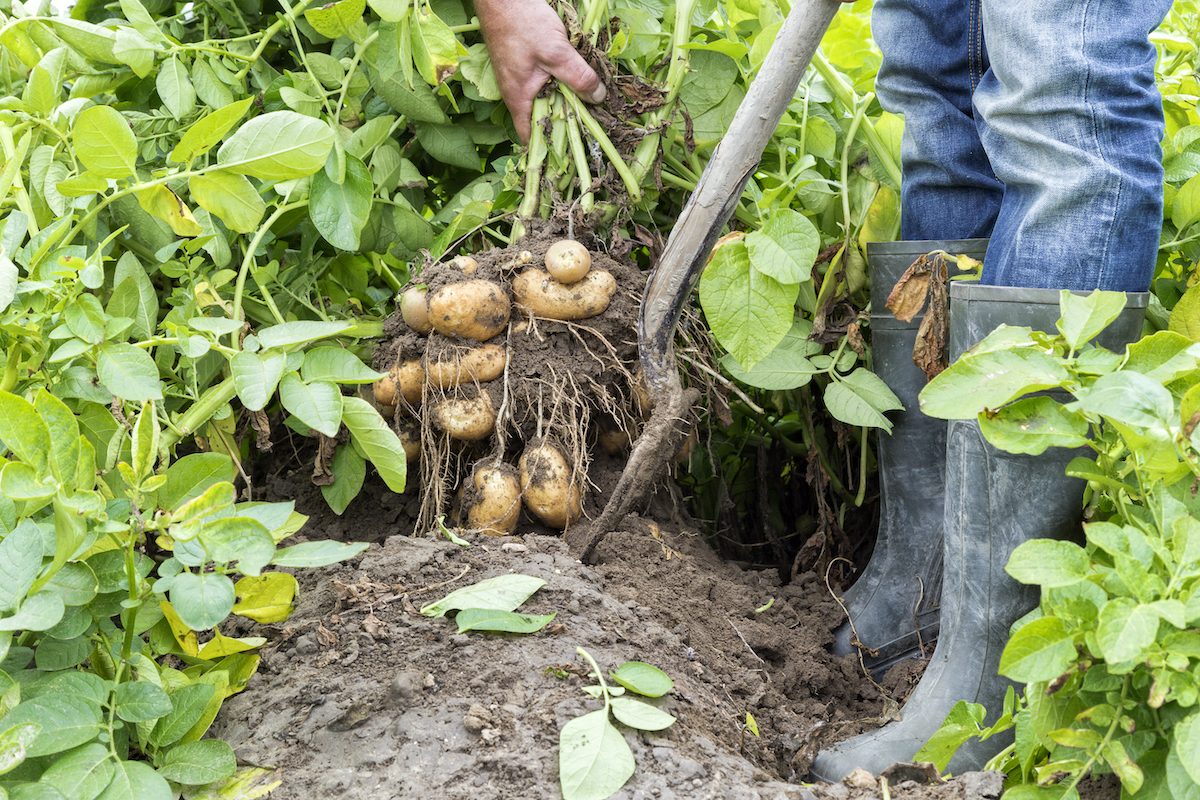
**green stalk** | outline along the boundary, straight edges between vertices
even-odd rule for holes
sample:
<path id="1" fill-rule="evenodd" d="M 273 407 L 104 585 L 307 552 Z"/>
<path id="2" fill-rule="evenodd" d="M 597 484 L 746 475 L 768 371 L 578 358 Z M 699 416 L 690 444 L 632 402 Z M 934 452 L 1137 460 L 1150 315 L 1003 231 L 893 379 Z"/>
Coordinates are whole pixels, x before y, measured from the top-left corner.
<path id="1" fill-rule="evenodd" d="M 588 652 L 581 647 L 577 647 L 576 652 L 587 660 L 594 671 L 601 688 L 605 706 L 606 713 L 611 705 L 609 689 L 600 669 L 597 663 Z"/>
<path id="2" fill-rule="evenodd" d="M 677 98 L 688 69 L 688 61 L 685 48 L 691 38 L 691 19 L 698 0 L 681 0 L 676 4 L 675 23 L 672 38 L 671 60 L 665 84 L 667 91 L 664 108 L 672 108 Z"/>
<path id="3" fill-rule="evenodd" d="M 281 206 L 275 210 L 259 228 L 254 237 L 248 245 L 240 269 L 236 283 L 231 320 L 240 321 L 241 317 L 241 308 L 246 278 L 254 261 L 254 254 L 262 240 L 273 224 L 285 213 L 293 209 L 307 205 L 308 200 L 303 200 Z M 237 347 L 237 339 L 233 338 L 233 345 Z M 230 335 L 236 337 L 236 331 Z"/>
<path id="4" fill-rule="evenodd" d="M 848 246 L 851 235 L 851 226 L 848 187 L 848 173 L 851 147 L 860 124 L 865 121 L 865 110 L 874 97 L 873 93 L 868 93 L 857 107 L 849 129 L 846 135 L 840 167 L 841 190 L 845 231 Z"/>
<path id="5" fill-rule="evenodd" d="M 853 88 L 845 82 L 818 49 L 812 60 L 812 65 L 827 83 L 838 100 L 848 109 L 855 108 L 857 101 L 857 96 Z M 901 184 L 901 174 L 899 166 L 893 159 L 869 120 L 864 120 L 863 134 L 878 162 L 897 187 Z"/>
<path id="6" fill-rule="evenodd" d="M 23 350 L 19 342 L 14 339 L 10 343 L 2 380 L 0 380 L 0 391 L 11 393 L 16 386 L 19 378 L 19 368 Z"/>
<path id="7" fill-rule="evenodd" d="M 588 39 L 592 45 L 596 45 L 601 25 L 608 11 L 608 3 L 604 0 L 592 0 L 587 3 L 584 17 L 580 24 L 581 31 Z"/>
<path id="8" fill-rule="evenodd" d="M 190 435 L 211 418 L 221 406 L 231 401 L 236 395 L 236 389 L 232 376 L 210 388 L 177 420 L 176 427 L 162 434 L 162 449 L 169 448 L 186 436 Z"/>
<path id="9" fill-rule="evenodd" d="M 583 106 L 573 92 L 565 87 L 560 87 L 564 98 L 599 145 L 621 178 L 632 204 L 639 204 L 643 196 L 639 180 L 631 171 L 628 165 L 617 151 L 601 126 Z"/>
<path id="10" fill-rule="evenodd" d="M 525 182 L 524 195 L 518 209 L 518 217 L 513 227 L 513 238 L 520 238 L 524 233 L 524 224 L 522 220 L 532 218 L 538 209 L 542 172 L 547 153 L 547 147 L 543 125 L 543 120 L 550 114 L 550 102 L 548 98 L 540 97 L 534 99 L 532 111 L 533 122 L 525 158 Z"/>
<path id="11" fill-rule="evenodd" d="M 579 180 L 581 209 L 584 214 L 589 214 L 594 209 L 595 201 L 592 191 L 592 179 L 586 153 L 578 124 L 578 118 L 572 111 L 567 116 L 567 133 L 571 151 Z"/>

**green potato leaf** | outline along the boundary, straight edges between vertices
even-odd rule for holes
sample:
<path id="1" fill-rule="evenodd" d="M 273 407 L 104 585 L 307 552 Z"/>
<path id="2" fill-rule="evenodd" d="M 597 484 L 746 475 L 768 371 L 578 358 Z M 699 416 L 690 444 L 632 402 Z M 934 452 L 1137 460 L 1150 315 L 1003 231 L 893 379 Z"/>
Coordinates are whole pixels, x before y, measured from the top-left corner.
<path id="1" fill-rule="evenodd" d="M 709 325 L 720 344 L 746 369 L 751 369 L 774 350 L 791 329 L 794 317 L 793 305 L 798 295 L 798 284 L 784 284 L 752 267 L 747 247 L 741 242 L 731 242 L 717 249 L 702 276 L 700 283 L 700 301 Z"/>
<path id="2" fill-rule="evenodd" d="M 461 610 L 469 608 L 488 610 L 513 611 L 522 604 L 547 582 L 531 576 L 516 574 L 508 574 L 485 580 L 452 592 L 443 598 L 420 609 L 421 614 L 433 617 L 440 617 L 453 610 Z"/>
<path id="3" fill-rule="evenodd" d="M 560 731 L 559 748 L 559 772 L 561 789 L 565 800 L 605 800 L 623 786 L 634 773 L 635 765 L 633 755 L 620 732 L 609 722 L 607 709 L 601 709 L 568 721 Z"/>
<path id="4" fill-rule="evenodd" d="M 556 614 L 542 615 L 526 615 L 494 609 L 467 608 L 459 611 L 455 618 L 459 634 L 470 630 L 524 634 L 532 634 L 545 627 L 555 618 Z"/>
<path id="5" fill-rule="evenodd" d="M 329 243 L 343 250 L 355 251 L 359 250 L 360 236 L 370 214 L 374 190 L 370 173 L 361 160 L 350 155 L 345 155 L 345 179 L 338 184 L 330 177 L 328 168 L 317 172 L 313 179 L 309 210 L 310 217 L 315 227 Z"/>
<path id="6" fill-rule="evenodd" d="M 610 671 L 610 678 L 630 691 L 649 697 L 660 697 L 673 690 L 673 681 L 663 671 L 652 665 L 637 661 L 630 661 L 623 664 L 614 671 Z"/>
<path id="7" fill-rule="evenodd" d="M 127 121 L 118 111 L 109 106 L 97 105 L 85 109 L 76 117 L 72 130 L 75 152 L 86 169 L 102 178 L 127 178 L 134 174 L 137 157 L 137 141 Z"/>
<path id="8" fill-rule="evenodd" d="M 675 717 L 641 700 L 628 696 L 610 698 L 611 710 L 618 721 L 630 727 L 645 731 L 653 731 L 664 730 L 676 721 Z"/>
<path id="9" fill-rule="evenodd" d="M 334 133 L 328 123 L 293 111 L 282 110 L 267 113 L 246 122 L 227 139 L 218 152 L 218 161 L 223 167 L 253 177 L 276 181 L 305 177 L 315 173 L 323 167 L 333 146 Z"/>

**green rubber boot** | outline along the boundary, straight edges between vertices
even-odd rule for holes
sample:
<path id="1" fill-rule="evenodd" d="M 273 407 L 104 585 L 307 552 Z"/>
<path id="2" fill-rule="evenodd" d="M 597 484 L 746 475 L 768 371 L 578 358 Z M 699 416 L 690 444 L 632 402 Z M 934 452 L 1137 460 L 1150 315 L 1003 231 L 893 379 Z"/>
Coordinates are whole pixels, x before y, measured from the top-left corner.
<path id="1" fill-rule="evenodd" d="M 832 651 L 838 655 L 854 654 L 853 635 L 864 645 L 864 665 L 878 674 L 901 660 L 918 654 L 921 644 L 929 645 L 937 638 L 942 574 L 942 547 L 946 422 L 921 413 L 917 400 L 928 379 L 913 362 L 912 355 L 923 314 L 906 323 L 895 318 L 885 305 L 893 286 L 920 255 L 939 250 L 983 260 L 988 239 L 939 241 L 912 241 L 868 244 L 867 252 L 871 281 L 871 336 L 873 369 L 902 402 L 904 409 L 888 415 L 894 425 L 890 434 L 879 431 L 876 444 L 881 490 L 880 521 L 873 555 L 852 586 L 842 596 L 849 619 L 836 630 Z"/>
<path id="2" fill-rule="evenodd" d="M 909 760 L 941 725 L 951 708 L 960 700 L 983 704 L 992 715 L 998 712 L 1010 682 L 998 674 L 998 663 L 1012 623 L 1038 605 L 1038 587 L 1019 584 L 1003 571 L 1016 546 L 1033 538 L 1069 538 L 1079 536 L 1084 481 L 1065 476 L 1065 467 L 1079 452 L 1054 447 L 1037 456 L 1006 453 L 986 443 L 975 420 L 949 422 L 947 435 L 944 566 L 940 636 L 931 662 L 901 713 L 904 719 L 819 752 L 810 773 L 813 780 L 836 782 L 859 766 L 875 774 L 896 762 Z M 957 282 L 951 285 L 950 354 L 956 357 L 1001 324 L 1026 326 L 1054 332 L 1059 314 L 1058 290 L 1008 288 Z M 1119 352 L 1140 334 L 1148 294 L 1129 294 L 1125 311 L 1097 340 L 1100 345 Z M 977 769 L 1009 743 L 995 736 L 985 742 L 971 740 L 958 751 L 947 767 L 955 774 Z"/>

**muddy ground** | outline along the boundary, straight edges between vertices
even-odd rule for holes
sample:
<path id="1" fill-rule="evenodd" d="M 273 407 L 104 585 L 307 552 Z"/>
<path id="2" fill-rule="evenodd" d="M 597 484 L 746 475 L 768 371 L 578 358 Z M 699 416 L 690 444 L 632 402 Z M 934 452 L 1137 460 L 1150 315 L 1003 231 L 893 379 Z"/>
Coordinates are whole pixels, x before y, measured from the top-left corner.
<path id="1" fill-rule="evenodd" d="M 873 779 L 857 785 L 801 785 L 814 748 L 879 724 L 885 700 L 852 660 L 835 658 L 826 651 L 841 611 L 816 575 L 809 573 L 784 586 L 775 571 L 745 571 L 716 557 L 694 525 L 661 502 L 649 519 L 632 517 L 600 545 L 598 563 L 587 567 L 571 557 L 560 537 L 537 535 L 501 538 L 469 535 L 470 548 L 405 530 L 418 502 L 414 496 L 391 494 L 372 481 L 341 518 L 327 512 L 319 493 L 303 473 L 274 478 L 271 494 L 297 499 L 297 509 L 312 516 L 301 536 L 372 542 L 371 548 L 348 564 L 300 573 L 302 597 L 288 622 L 258 630 L 271 639 L 247 691 L 228 700 L 212 732 L 232 743 L 241 762 L 278 767 L 282 783 L 272 798 L 437 798 L 472 800 L 558 798 L 558 733 L 566 721 L 601 706 L 581 691 L 588 666 L 575 650 L 585 648 L 606 671 L 633 659 L 664 669 L 676 686 L 660 705 L 679 719 L 671 728 L 652 734 L 623 729 L 638 768 L 616 798 L 863 798 L 884 796 Z M 549 627 L 532 636 L 459 633 L 451 620 L 423 617 L 417 609 L 462 586 L 509 572 L 535 576 L 547 582 L 520 610 L 558 616 Z M 943 785 L 922 786 L 900 773 L 889 781 L 890 798 L 995 798 L 1002 791 L 999 773 L 971 773 Z M 883 689 L 902 697 L 921 669 L 915 662 L 889 676 Z M 747 711 L 755 716 L 760 737 L 742 730 Z"/>

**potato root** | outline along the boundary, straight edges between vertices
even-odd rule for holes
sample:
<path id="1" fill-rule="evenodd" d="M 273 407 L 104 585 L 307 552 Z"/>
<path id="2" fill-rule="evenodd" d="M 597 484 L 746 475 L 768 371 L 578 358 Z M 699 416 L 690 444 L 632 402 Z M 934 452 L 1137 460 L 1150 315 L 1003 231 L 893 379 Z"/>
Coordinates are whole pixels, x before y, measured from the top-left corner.
<path id="1" fill-rule="evenodd" d="M 400 309 L 402 318 L 409 328 L 422 335 L 426 335 L 432 331 L 427 301 L 427 289 L 423 286 L 415 286 L 404 291 L 400 298 Z"/>
<path id="2" fill-rule="evenodd" d="M 458 354 L 447 353 L 439 354 L 439 359 L 427 363 L 426 373 L 431 384 L 443 389 L 455 387 L 463 383 L 483 383 L 499 377 L 503 372 L 507 362 L 507 352 L 504 345 L 496 344 L 486 344 Z"/>
<path id="3" fill-rule="evenodd" d="M 566 285 L 555 280 L 545 271 L 531 267 L 513 279 L 513 292 L 518 306 L 540 317 L 558 320 L 582 320 L 599 315 L 607 309 L 616 290 L 616 282 L 611 273 L 603 270 L 590 270 L 582 280 Z"/>
<path id="4" fill-rule="evenodd" d="M 467 512 L 467 523 L 470 528 L 479 530 L 491 536 L 504 536 L 512 533 L 518 521 L 521 508 L 521 492 L 520 475 L 514 467 L 508 464 L 502 463 L 492 466 L 475 465 L 473 481 L 477 494 L 477 499 Z"/>
<path id="5" fill-rule="evenodd" d="M 553 278 L 563 284 L 573 284 L 584 278 L 591 267 L 591 255 L 583 245 L 576 241 L 569 239 L 564 239 L 556 242 L 549 247 L 546 253 L 545 260 L 546 269 Z"/>
<path id="6" fill-rule="evenodd" d="M 431 323 L 435 330 L 446 336 L 461 336 L 484 342 L 504 330 L 509 320 L 511 303 L 507 294 L 501 286 L 491 281 L 476 279 L 446 285 L 431 293 L 427 299 Z"/>
<path id="7" fill-rule="evenodd" d="M 448 397 L 435 407 L 432 420 L 436 426 L 453 438 L 465 441 L 479 441 L 490 435 L 495 430 L 496 413 L 487 394 L 481 392 L 475 397 Z"/>
<path id="8" fill-rule="evenodd" d="M 527 447 L 519 460 L 521 487 L 526 508 L 548 526 L 559 529 L 563 529 L 579 519 L 582 511 L 582 488 L 572 474 L 572 470 L 564 454 L 554 445 L 544 441 Z"/>

